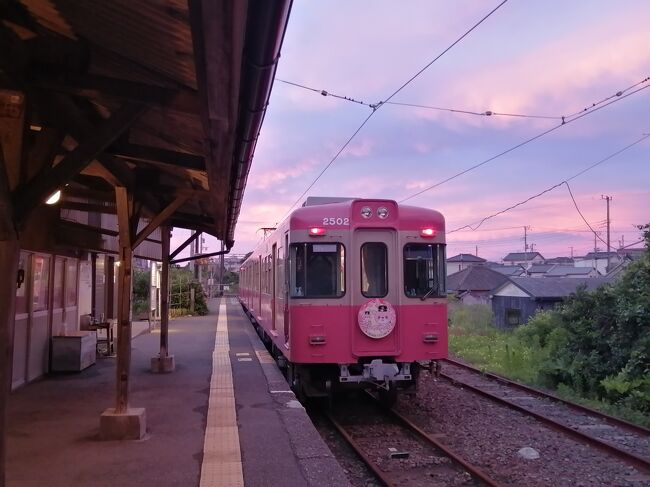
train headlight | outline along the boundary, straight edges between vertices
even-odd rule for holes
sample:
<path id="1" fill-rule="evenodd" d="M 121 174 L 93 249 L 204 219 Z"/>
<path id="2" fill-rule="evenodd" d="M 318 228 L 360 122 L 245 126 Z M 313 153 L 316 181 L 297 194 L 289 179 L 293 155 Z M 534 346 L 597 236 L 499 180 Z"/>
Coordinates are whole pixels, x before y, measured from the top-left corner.
<path id="1" fill-rule="evenodd" d="M 377 214 L 380 219 L 385 219 L 389 216 L 389 212 L 387 208 L 385 207 L 379 207 L 377 211 Z"/>
<path id="2" fill-rule="evenodd" d="M 422 228 L 420 234 L 421 232 L 421 236 L 427 238 L 432 238 L 436 236 L 436 230 L 433 228 Z"/>
<path id="3" fill-rule="evenodd" d="M 372 215 L 372 211 L 370 207 L 366 206 L 365 206 L 361 209 L 361 213 L 362 217 L 367 219 L 371 217 Z"/>

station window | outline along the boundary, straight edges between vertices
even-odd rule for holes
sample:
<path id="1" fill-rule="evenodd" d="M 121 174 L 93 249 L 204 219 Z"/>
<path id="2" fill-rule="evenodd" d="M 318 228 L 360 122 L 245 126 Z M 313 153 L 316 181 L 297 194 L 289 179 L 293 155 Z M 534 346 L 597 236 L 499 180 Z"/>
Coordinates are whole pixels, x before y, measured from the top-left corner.
<path id="1" fill-rule="evenodd" d="M 361 250 L 361 291 L 364 297 L 371 298 L 377 298 L 386 296 L 388 292 L 388 278 L 387 271 L 388 267 L 387 256 L 387 248 L 385 244 L 380 242 L 367 242 L 362 245 Z"/>
<path id="2" fill-rule="evenodd" d="M 290 287 L 291 297 L 312 298 L 337 298 L 345 295 L 345 250 L 342 244 L 336 243 L 301 243 L 290 245 Z"/>
<path id="3" fill-rule="evenodd" d="M 445 279 L 446 275 L 445 262 L 445 246 L 441 244 L 414 244 L 405 244 L 404 251 L 404 290 L 407 297 L 415 298 L 430 297 L 442 297 L 446 296 L 446 286 Z"/>

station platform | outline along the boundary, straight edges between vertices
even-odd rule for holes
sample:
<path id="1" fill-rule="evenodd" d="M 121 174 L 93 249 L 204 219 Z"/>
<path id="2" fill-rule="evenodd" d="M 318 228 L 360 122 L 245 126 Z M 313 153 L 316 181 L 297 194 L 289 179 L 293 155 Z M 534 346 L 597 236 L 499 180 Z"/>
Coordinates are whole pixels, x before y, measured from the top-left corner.
<path id="1" fill-rule="evenodd" d="M 313 426 L 255 333 L 235 297 L 226 297 L 209 302 L 210 315 L 171 320 L 169 333 L 170 353 L 175 356 L 176 371 L 166 374 L 150 373 L 150 360 L 159 351 L 159 333 L 142 330 L 133 340 L 131 371 L 130 406 L 146 408 L 147 436 L 140 441 L 100 441 L 99 436 L 99 415 L 115 401 L 115 358 L 105 358 L 80 373 L 49 376 L 11 393 L 9 400 L 6 471 L 8 487 L 57 486 L 220 486 L 346 486 L 348 482 L 343 471 Z"/>

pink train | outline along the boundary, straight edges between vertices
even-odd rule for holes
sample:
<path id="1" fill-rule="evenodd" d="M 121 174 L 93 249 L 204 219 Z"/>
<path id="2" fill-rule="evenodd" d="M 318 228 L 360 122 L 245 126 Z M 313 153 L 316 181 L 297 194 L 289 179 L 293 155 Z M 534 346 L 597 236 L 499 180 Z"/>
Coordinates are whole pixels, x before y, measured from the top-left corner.
<path id="1" fill-rule="evenodd" d="M 281 365 L 287 366 L 287 376 L 294 390 L 301 395 L 322 395 L 348 384 L 377 389 L 384 400 L 393 402 L 398 388 L 413 386 L 422 367 L 428 367 L 435 371 L 439 360 L 447 357 L 447 303 L 445 291 L 445 224 L 443 216 L 437 211 L 398 204 L 393 200 L 364 199 L 309 198 L 303 206 L 296 210 L 256 248 L 243 264 L 240 271 L 240 300 L 264 340 L 269 344 Z"/>

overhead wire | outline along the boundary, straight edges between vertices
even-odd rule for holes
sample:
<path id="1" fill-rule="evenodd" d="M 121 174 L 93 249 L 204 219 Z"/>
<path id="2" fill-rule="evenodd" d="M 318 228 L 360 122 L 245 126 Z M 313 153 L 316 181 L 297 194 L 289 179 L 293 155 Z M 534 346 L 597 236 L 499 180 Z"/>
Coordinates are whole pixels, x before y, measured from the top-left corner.
<path id="1" fill-rule="evenodd" d="M 333 163 L 337 160 L 340 155 L 376 112 L 382 106 L 400 92 L 413 81 L 445 54 L 486 20 L 509 0 L 502 0 L 499 4 L 484 16 L 450 45 L 440 53 L 431 61 L 405 82 L 397 89 L 385 100 L 379 102 L 373 106 L 370 113 L 355 131 L 347 140 L 331 160 L 326 165 L 312 182 L 307 187 L 290 207 L 280 220 L 283 220 L 305 195 L 316 183 Z M 348 97 L 340 97 L 346 99 Z"/>
<path id="2" fill-rule="evenodd" d="M 609 155 L 592 164 L 570 177 L 563 180 L 556 184 L 547 188 L 542 191 L 504 209 L 485 217 L 475 224 L 468 224 L 449 231 L 448 234 L 467 229 L 474 231 L 478 230 L 485 222 L 500 215 L 525 204 L 532 200 L 537 198 L 565 184 L 568 186 L 568 182 L 591 170 L 625 151 L 649 138 L 650 134 L 644 136 Z M 595 223 L 601 223 L 600 221 Z"/>
<path id="3" fill-rule="evenodd" d="M 318 89 L 294 82 L 281 79 L 275 79 L 279 82 L 298 87 L 320 94 L 323 96 L 329 96 L 365 106 L 375 110 L 379 105 L 385 104 L 440 111 L 486 117 L 497 116 L 536 119 L 559 120 L 565 121 L 575 116 L 591 110 L 603 103 L 614 98 L 621 96 L 630 90 L 640 85 L 650 81 L 650 76 L 646 78 L 632 85 L 588 106 L 569 115 L 544 115 L 513 113 L 501 112 L 489 109 L 482 111 L 456 108 L 442 107 L 414 103 L 389 101 L 392 96 L 386 101 L 375 103 L 369 103 L 350 97 L 333 93 L 323 89 Z"/>
<path id="4" fill-rule="evenodd" d="M 600 241 L 606 245 L 607 245 L 607 242 L 601 238 L 597 232 L 593 229 L 582 213 L 579 208 L 569 185 L 568 182 L 564 181 L 563 184 L 565 184 L 567 188 L 574 205 L 577 211 L 589 229 L 593 232 L 595 237 L 599 239 Z"/>
<path id="5" fill-rule="evenodd" d="M 620 96 L 604 104 L 598 106 L 587 112 L 578 115 L 568 120 L 564 120 L 558 125 L 554 126 L 507 149 L 485 160 L 442 180 L 398 201 L 401 203 L 409 200 L 442 185 L 463 175 L 487 164 L 511 152 L 563 127 L 573 122 L 598 111 L 610 105 L 620 101 L 641 91 L 650 87 L 650 85 L 646 85 L 631 92 Z"/>

